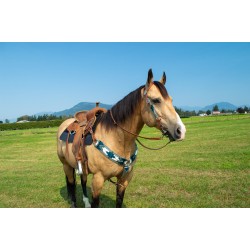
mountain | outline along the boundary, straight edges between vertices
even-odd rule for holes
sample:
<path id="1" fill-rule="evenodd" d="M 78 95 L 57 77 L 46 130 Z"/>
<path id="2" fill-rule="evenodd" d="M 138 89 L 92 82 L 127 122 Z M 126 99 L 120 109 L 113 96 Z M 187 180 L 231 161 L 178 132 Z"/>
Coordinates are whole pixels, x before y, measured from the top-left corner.
<path id="1" fill-rule="evenodd" d="M 212 110 L 214 109 L 212 108 L 216 105 L 218 105 L 219 110 L 225 109 L 226 110 L 237 110 L 238 107 L 230 103 L 226 102 L 218 102 L 220 103 L 215 103 L 207 106 L 202 109 L 203 111 Z"/>
<path id="2" fill-rule="evenodd" d="M 60 116 L 73 116 L 76 112 L 84 110 L 90 110 L 96 107 L 96 103 L 85 102 L 81 102 L 76 105 L 72 107 L 72 108 L 57 112 L 54 112 L 53 115 Z M 109 109 L 113 106 L 111 105 L 100 103 L 99 106 L 100 107 L 104 108 Z"/>
<path id="3" fill-rule="evenodd" d="M 217 102 L 219 103 L 215 103 L 204 107 L 192 106 L 181 106 L 177 107 L 180 108 L 185 111 L 193 111 L 193 110 L 197 112 L 201 110 L 204 111 L 210 110 L 212 111 L 214 106 L 218 104 L 219 110 L 225 109 L 226 110 L 237 110 L 238 107 L 228 102 Z"/>

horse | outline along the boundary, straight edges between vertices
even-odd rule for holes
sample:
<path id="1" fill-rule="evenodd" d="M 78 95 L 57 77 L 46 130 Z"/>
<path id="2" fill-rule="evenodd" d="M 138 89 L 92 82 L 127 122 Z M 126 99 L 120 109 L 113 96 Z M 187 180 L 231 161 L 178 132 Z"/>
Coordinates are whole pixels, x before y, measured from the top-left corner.
<path id="1" fill-rule="evenodd" d="M 141 86 L 127 95 L 113 106 L 110 110 L 102 113 L 95 129 L 94 135 L 97 140 L 90 145 L 86 146 L 85 150 L 87 158 L 87 172 L 80 175 L 83 194 L 83 201 L 86 207 L 98 208 L 100 201 L 100 195 L 105 181 L 110 180 L 114 177 L 117 177 L 116 188 L 116 207 L 121 209 L 123 202 L 125 192 L 133 176 L 135 163 L 138 150 L 136 144 L 136 140 L 142 129 L 145 124 L 150 127 L 155 127 L 168 137 L 170 142 L 175 141 L 182 141 L 185 137 L 186 129 L 175 109 L 172 103 L 172 99 L 165 87 L 166 79 L 165 71 L 160 81 L 154 81 L 152 69 L 149 69 L 146 84 Z M 77 170 L 77 162 L 72 152 L 72 144 L 66 145 L 65 141 L 60 140 L 60 136 L 71 123 L 75 121 L 74 117 L 66 120 L 60 125 L 57 135 L 57 153 L 59 158 L 63 165 L 63 169 L 66 177 L 66 182 L 68 194 L 71 201 L 72 207 L 76 207 L 76 179 L 75 170 Z M 91 205 L 89 200 L 86 187 L 88 173 L 93 175 L 91 186 L 92 196 L 92 200 Z"/>

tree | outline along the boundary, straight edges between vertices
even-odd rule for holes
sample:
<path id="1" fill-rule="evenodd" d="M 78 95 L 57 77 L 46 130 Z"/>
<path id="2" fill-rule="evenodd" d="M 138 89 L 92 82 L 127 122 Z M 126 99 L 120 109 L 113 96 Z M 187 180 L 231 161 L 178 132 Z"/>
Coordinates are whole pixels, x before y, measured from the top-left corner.
<path id="1" fill-rule="evenodd" d="M 22 116 L 17 118 L 17 123 L 18 121 L 29 120 L 29 116 L 28 115 L 24 115 Z"/>
<path id="2" fill-rule="evenodd" d="M 11 122 L 7 119 L 5 119 L 5 123 L 7 124 Z"/>
<path id="3" fill-rule="evenodd" d="M 0 124 L 3 124 L 3 121 L 0 121 Z"/>
<path id="4" fill-rule="evenodd" d="M 241 107 L 240 106 L 237 110 L 237 112 L 241 114 L 245 113 L 244 109 Z"/>
<path id="5" fill-rule="evenodd" d="M 244 111 L 248 113 L 249 111 L 249 109 L 246 105 L 244 108 Z"/>
<path id="6" fill-rule="evenodd" d="M 215 111 L 215 112 L 219 111 L 219 109 L 218 105 L 216 105 L 213 107 L 213 111 Z"/>
<path id="7" fill-rule="evenodd" d="M 176 112 L 178 113 L 181 118 L 185 117 L 196 116 L 196 112 L 194 111 L 185 111 L 179 108 L 175 107 Z"/>
<path id="8" fill-rule="evenodd" d="M 207 115 L 211 115 L 212 111 L 211 113 L 211 110 L 207 110 L 206 113 Z"/>

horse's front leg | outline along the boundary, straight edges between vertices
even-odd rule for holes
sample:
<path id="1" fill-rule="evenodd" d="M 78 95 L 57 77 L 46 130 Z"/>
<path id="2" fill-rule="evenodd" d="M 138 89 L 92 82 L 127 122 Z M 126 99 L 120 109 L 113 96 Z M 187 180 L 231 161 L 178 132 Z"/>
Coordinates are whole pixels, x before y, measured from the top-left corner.
<path id="1" fill-rule="evenodd" d="M 123 177 L 119 178 L 118 179 L 116 190 L 116 208 L 122 208 L 123 201 L 126 189 L 129 183 L 132 178 L 133 174 L 133 170 Z"/>
<path id="2" fill-rule="evenodd" d="M 116 191 L 116 208 L 122 208 L 123 201 L 125 193 L 126 188 L 122 186 L 120 185 L 122 184 L 117 184 Z"/>
<path id="3" fill-rule="evenodd" d="M 94 208 L 98 208 L 99 206 L 99 200 L 100 194 L 102 190 L 104 182 L 104 177 L 99 173 L 93 175 L 92 184 L 92 200 L 91 207 Z"/>

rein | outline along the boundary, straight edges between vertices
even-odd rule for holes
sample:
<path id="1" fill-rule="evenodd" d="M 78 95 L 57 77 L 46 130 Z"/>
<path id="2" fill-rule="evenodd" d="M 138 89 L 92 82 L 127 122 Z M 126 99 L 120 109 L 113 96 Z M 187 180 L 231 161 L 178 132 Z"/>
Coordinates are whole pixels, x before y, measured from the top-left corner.
<path id="1" fill-rule="evenodd" d="M 141 136 L 138 134 L 136 134 L 124 128 L 117 123 L 114 118 L 112 112 L 111 108 L 109 111 L 114 124 L 124 131 L 136 137 L 137 142 L 143 147 L 149 150 L 158 150 L 162 149 L 167 146 L 167 145 L 171 143 L 171 140 L 168 141 L 164 146 L 157 148 L 152 148 L 145 146 L 142 142 L 141 143 L 137 137 L 144 139 L 151 140 L 162 140 L 164 136 L 164 131 L 161 132 L 163 132 L 163 136 L 161 137 L 149 137 Z M 154 115 L 156 119 L 156 120 L 159 124 L 160 125 L 161 117 L 159 116 L 158 115 L 155 110 L 153 105 L 147 95 L 148 90 L 151 88 L 152 84 L 147 91 L 145 88 L 144 95 L 146 97 L 146 101 L 150 106 L 150 108 Z"/>
<path id="2" fill-rule="evenodd" d="M 116 122 L 114 118 L 111 110 L 109 110 L 111 117 L 115 125 L 116 125 L 121 129 L 126 132 L 137 137 L 150 140 L 160 140 L 163 138 L 161 137 L 149 137 L 141 136 L 138 134 L 132 133 L 134 132 L 129 131 L 126 129 L 122 127 Z"/>
<path id="3" fill-rule="evenodd" d="M 167 145 L 171 143 L 171 141 L 169 141 L 164 145 L 162 147 L 156 148 L 151 148 L 146 146 L 141 142 L 137 139 L 136 139 L 139 144 L 145 148 L 149 150 L 158 150 L 162 149 L 167 146 Z"/>

